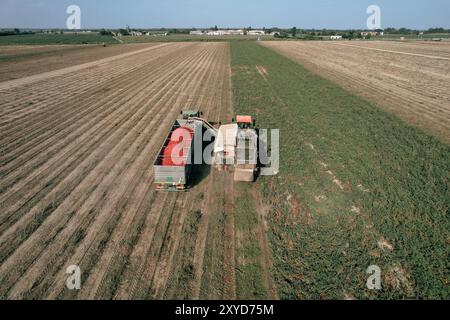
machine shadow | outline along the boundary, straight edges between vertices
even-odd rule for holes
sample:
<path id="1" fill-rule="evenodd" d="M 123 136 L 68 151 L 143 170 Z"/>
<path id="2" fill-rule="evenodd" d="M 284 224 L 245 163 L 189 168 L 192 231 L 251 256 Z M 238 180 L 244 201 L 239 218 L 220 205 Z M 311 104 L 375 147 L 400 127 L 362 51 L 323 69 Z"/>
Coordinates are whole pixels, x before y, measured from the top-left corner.
<path id="1" fill-rule="evenodd" d="M 191 189 L 201 184 L 203 180 L 207 179 L 211 172 L 212 168 L 211 164 L 206 164 L 204 160 L 202 164 L 197 164 L 193 165 L 192 170 L 190 177 L 190 181 L 187 189 Z M 208 142 L 209 141 L 203 141 L 202 144 L 202 153 L 203 153 L 205 149 L 209 144 L 214 143 L 216 137 L 212 137 L 212 140 Z M 202 134 L 205 134 L 205 130 L 203 130 Z"/>
<path id="2" fill-rule="evenodd" d="M 268 161 L 268 156 L 270 152 L 270 149 L 266 142 L 262 139 L 258 139 L 258 169 L 256 173 L 255 174 L 255 183 L 261 176 L 261 169 L 267 167 Z M 260 130 L 256 129 L 258 136 L 259 138 L 260 136 Z"/>
<path id="3" fill-rule="evenodd" d="M 194 165 L 192 169 L 191 177 L 188 189 L 191 189 L 201 184 L 202 181 L 206 179 L 210 175 L 211 169 L 211 165 L 202 164 L 200 165 Z"/>

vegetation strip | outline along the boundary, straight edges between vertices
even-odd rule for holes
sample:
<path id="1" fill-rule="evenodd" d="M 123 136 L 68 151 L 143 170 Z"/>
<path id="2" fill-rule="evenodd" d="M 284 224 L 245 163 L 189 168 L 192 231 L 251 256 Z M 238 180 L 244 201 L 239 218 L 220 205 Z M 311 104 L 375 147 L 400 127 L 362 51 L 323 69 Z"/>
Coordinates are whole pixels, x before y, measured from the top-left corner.
<path id="1" fill-rule="evenodd" d="M 273 274 L 279 297 L 283 299 L 330 298 L 449 298 L 448 281 L 448 243 L 450 226 L 448 221 L 450 149 L 447 145 L 375 107 L 369 103 L 345 91 L 333 83 L 313 74 L 298 64 L 254 42 L 231 42 L 231 54 L 234 107 L 236 112 L 256 115 L 260 128 L 281 128 L 281 174 L 276 177 L 259 178 L 265 203 L 270 206 L 269 219 L 269 234 L 274 260 Z M 366 290 L 367 268 L 371 265 L 378 265 L 382 271 L 384 289 L 380 292 Z M 243 210 L 244 202 L 239 202 L 235 211 Z M 262 68 L 266 71 L 263 76 L 259 72 Z"/>

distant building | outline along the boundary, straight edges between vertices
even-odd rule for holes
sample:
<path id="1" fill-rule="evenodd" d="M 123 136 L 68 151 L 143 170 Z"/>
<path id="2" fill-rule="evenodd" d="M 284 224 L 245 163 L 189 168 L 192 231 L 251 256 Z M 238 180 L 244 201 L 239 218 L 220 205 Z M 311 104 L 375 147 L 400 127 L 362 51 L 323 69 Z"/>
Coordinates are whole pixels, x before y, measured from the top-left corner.
<path id="1" fill-rule="evenodd" d="M 227 32 L 223 30 L 214 30 L 207 32 L 207 35 L 210 36 L 223 36 L 227 34 Z"/>
<path id="2" fill-rule="evenodd" d="M 265 31 L 261 30 L 249 30 L 247 33 L 247 35 L 256 36 L 260 36 L 265 35 Z"/>
<path id="3" fill-rule="evenodd" d="M 162 36 L 167 36 L 168 34 L 168 32 L 158 31 L 149 31 L 145 33 L 144 34 L 144 35 L 149 36 L 157 37 Z"/>
<path id="4" fill-rule="evenodd" d="M 363 31 L 365 32 L 361 32 L 361 36 L 364 38 L 368 37 L 369 36 L 384 36 L 384 32 L 382 31 Z"/>
<path id="5" fill-rule="evenodd" d="M 238 30 L 227 30 L 227 34 L 230 35 L 243 35 L 245 34 L 244 30 L 240 29 Z"/>
<path id="6" fill-rule="evenodd" d="M 330 36 L 329 39 L 332 40 L 342 40 L 343 38 L 343 36 L 339 35 L 333 35 L 335 36 Z"/>
<path id="7" fill-rule="evenodd" d="M 62 31 L 62 34 L 72 34 L 87 33 L 92 33 L 92 30 L 76 30 L 74 31 Z"/>
<path id="8" fill-rule="evenodd" d="M 206 34 L 210 35 L 219 36 L 238 35 L 245 35 L 244 30 L 237 30 L 232 29 L 228 30 L 222 30 L 210 31 Z"/>
<path id="9" fill-rule="evenodd" d="M 281 36 L 281 33 L 279 32 L 272 32 L 271 31 L 270 36 Z"/>
<path id="10" fill-rule="evenodd" d="M 190 31 L 190 35 L 202 35 L 205 33 L 202 31 Z"/>
<path id="11" fill-rule="evenodd" d="M 166 32 L 148 32 L 144 34 L 147 36 L 159 37 L 162 36 L 166 36 L 169 34 Z"/>

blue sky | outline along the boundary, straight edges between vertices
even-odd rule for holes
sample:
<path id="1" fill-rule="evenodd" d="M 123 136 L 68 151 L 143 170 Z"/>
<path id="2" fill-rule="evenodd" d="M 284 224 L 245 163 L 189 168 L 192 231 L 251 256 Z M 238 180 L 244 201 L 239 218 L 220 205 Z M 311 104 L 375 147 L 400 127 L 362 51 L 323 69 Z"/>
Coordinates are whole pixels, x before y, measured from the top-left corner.
<path id="1" fill-rule="evenodd" d="M 382 8 L 382 27 L 405 27 L 419 29 L 434 27 L 450 28 L 450 0 L 331 0 L 215 0 L 99 0 L 0 0 L 0 28 L 65 28 L 67 16 L 66 9 L 71 3 L 80 6 L 82 11 L 82 28 L 117 28 L 127 25 L 136 28 L 177 27 L 193 27 L 202 28 L 217 25 L 221 27 L 289 27 L 296 26 L 300 28 L 332 28 L 336 29 L 365 28 L 367 17 L 366 10 L 369 5 L 376 4 Z"/>

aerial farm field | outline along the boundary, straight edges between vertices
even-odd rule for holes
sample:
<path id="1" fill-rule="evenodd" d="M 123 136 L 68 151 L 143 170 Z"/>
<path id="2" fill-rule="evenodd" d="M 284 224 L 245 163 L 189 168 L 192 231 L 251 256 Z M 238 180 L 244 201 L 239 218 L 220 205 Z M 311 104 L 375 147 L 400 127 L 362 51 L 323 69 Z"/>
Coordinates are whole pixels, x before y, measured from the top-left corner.
<path id="1" fill-rule="evenodd" d="M 83 47 L 69 46 L 0 47 L 0 298 L 12 299 L 325 299 L 449 298 L 448 282 L 449 200 L 449 99 L 447 83 L 450 51 L 445 45 L 411 44 L 400 49 L 394 44 L 358 43 L 359 48 L 329 43 L 232 41 L 228 42 L 185 42 Z M 260 128 L 281 129 L 281 168 L 279 176 L 259 178 L 255 184 L 235 183 L 230 173 L 207 167 L 194 173 L 193 186 L 185 192 L 160 192 L 154 188 L 153 162 L 180 110 L 200 109 L 208 121 L 227 123 L 237 114 L 254 114 Z M 382 292 L 366 290 L 367 266 L 377 264 L 384 270 Z M 79 292 L 66 289 L 66 268 L 71 265 L 81 266 L 83 284 Z M 383 57 L 396 65 L 365 77 L 361 75 L 369 64 L 384 68 Z M 367 95 L 355 89 L 355 82 L 374 91 Z M 360 50 L 368 50 L 367 62 L 356 60 Z M 412 55 L 392 53 L 399 50 Z M 390 100 L 389 91 L 397 92 Z M 431 58 L 436 64 L 426 65 Z"/>

